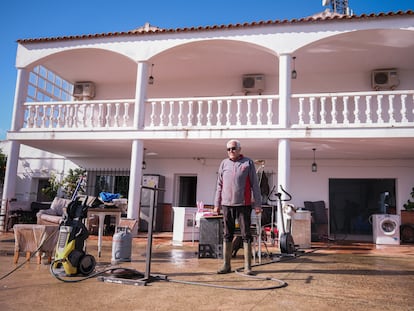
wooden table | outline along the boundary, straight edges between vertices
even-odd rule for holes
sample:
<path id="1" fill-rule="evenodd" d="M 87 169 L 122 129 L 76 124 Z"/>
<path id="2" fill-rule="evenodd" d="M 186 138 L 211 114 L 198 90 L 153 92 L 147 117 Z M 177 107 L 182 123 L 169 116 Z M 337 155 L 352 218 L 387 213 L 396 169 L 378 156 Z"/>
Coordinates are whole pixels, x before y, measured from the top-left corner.
<path id="1" fill-rule="evenodd" d="M 48 262 L 51 263 L 51 258 L 57 242 L 58 236 L 59 226 L 55 225 L 48 225 L 26 224 L 17 224 L 13 226 L 15 238 L 15 242 L 14 263 L 17 264 L 19 257 L 19 252 L 22 251 L 26 252 L 26 260 L 29 261 L 32 253 L 37 251 L 37 263 L 40 264 L 41 262 L 41 254 L 44 252 L 48 257 Z"/>
<path id="2" fill-rule="evenodd" d="M 121 208 L 89 208 L 87 214 L 87 221 L 91 215 L 95 215 L 98 216 L 98 222 L 99 220 L 98 227 L 98 257 L 101 257 L 102 238 L 103 234 L 104 222 L 106 216 L 115 216 L 116 220 L 115 225 L 115 232 L 117 232 L 117 227 L 119 223 L 121 216 L 121 212 L 122 212 Z M 88 225 L 85 226 L 88 228 Z"/>

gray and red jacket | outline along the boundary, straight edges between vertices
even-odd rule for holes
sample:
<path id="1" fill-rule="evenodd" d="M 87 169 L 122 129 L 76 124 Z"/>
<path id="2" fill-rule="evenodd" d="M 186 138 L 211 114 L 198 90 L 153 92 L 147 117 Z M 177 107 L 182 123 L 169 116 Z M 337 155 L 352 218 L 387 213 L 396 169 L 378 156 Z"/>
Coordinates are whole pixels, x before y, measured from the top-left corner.
<path id="1" fill-rule="evenodd" d="M 261 194 L 254 164 L 252 160 L 241 155 L 235 162 L 228 158 L 222 161 L 219 167 L 216 193 L 214 203 L 214 207 L 221 207 L 222 205 L 233 206 L 251 205 L 254 207 L 261 207 Z M 253 193 L 253 199 L 252 196 L 252 191 Z"/>

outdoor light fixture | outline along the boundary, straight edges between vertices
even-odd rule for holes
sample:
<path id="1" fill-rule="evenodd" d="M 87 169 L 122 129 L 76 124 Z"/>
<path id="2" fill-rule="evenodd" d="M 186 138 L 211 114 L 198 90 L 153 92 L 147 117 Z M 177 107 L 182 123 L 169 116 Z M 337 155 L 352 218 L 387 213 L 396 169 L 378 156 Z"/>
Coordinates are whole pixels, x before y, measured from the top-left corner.
<path id="1" fill-rule="evenodd" d="M 296 79 L 297 77 L 297 71 L 295 69 L 295 62 L 296 56 L 294 56 L 293 59 L 293 69 L 291 73 L 291 77 L 292 79 Z"/>
<path id="2" fill-rule="evenodd" d="M 142 165 L 142 170 L 145 170 L 146 169 L 146 165 L 145 156 L 146 148 L 144 148 L 143 158 Z"/>
<path id="3" fill-rule="evenodd" d="M 315 158 L 315 153 L 316 149 L 315 148 L 311 149 L 313 150 L 313 162 L 311 168 L 312 172 L 317 172 L 317 166 Z"/>
<path id="4" fill-rule="evenodd" d="M 150 76 L 148 80 L 148 84 L 152 85 L 153 84 L 154 84 L 153 70 L 154 64 L 152 64 L 151 67 L 151 71 Z"/>

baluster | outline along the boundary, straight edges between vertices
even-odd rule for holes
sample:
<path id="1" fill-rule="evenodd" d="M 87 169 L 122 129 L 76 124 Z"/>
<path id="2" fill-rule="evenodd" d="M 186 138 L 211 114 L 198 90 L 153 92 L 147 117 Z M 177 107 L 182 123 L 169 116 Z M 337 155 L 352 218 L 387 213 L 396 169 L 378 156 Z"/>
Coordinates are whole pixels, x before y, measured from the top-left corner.
<path id="1" fill-rule="evenodd" d="M 257 112 L 256 116 L 257 120 L 257 125 L 261 125 L 263 124 L 262 121 L 263 114 L 262 109 L 262 100 L 260 97 L 257 101 Z"/>
<path id="2" fill-rule="evenodd" d="M 47 110 L 47 106 L 45 105 L 43 105 L 41 110 L 39 106 L 38 115 L 39 113 L 39 118 L 41 118 L 41 122 L 39 122 L 38 126 L 42 128 L 47 128 L 53 121 L 53 115 L 51 114 L 48 116 L 46 112 Z M 51 105 L 51 112 L 54 106 L 55 105 Z"/>
<path id="3" fill-rule="evenodd" d="M 162 101 L 161 104 L 160 121 L 159 127 L 160 126 L 165 126 L 165 105 L 166 105 L 165 101 Z"/>
<path id="4" fill-rule="evenodd" d="M 298 113 L 299 125 L 304 125 L 304 118 L 303 120 L 304 112 L 304 99 L 305 98 L 301 97 L 299 99 L 299 109 Z"/>
<path id="5" fill-rule="evenodd" d="M 202 102 L 200 99 L 198 102 L 198 106 L 197 121 L 197 126 L 201 126 L 202 124 Z"/>
<path id="6" fill-rule="evenodd" d="M 326 97 L 321 97 L 321 109 L 320 114 L 321 122 L 319 123 L 323 124 L 326 124 Z"/>
<path id="7" fill-rule="evenodd" d="M 48 106 L 44 106 L 44 110 L 45 122 L 45 127 L 52 128 L 58 128 L 59 126 L 59 106 L 54 105 L 50 105 L 48 110 Z M 47 116 L 49 116 L 49 120 L 51 120 L 48 122 Z"/>
<path id="8" fill-rule="evenodd" d="M 65 128 L 70 128 L 71 126 L 71 119 L 72 107 L 68 105 L 65 105 Z"/>
<path id="9" fill-rule="evenodd" d="M 50 105 L 49 108 L 49 113 L 47 112 L 48 110 L 48 108 L 45 104 L 43 107 L 43 123 L 42 127 L 48 128 L 52 128 L 57 127 L 57 119 L 56 106 L 54 105 Z"/>
<path id="10" fill-rule="evenodd" d="M 26 127 L 29 128 L 33 128 L 34 126 L 34 120 L 33 122 L 34 114 L 35 113 L 33 107 L 34 106 L 26 106 L 27 115 L 26 122 Z"/>
<path id="11" fill-rule="evenodd" d="M 371 102 L 372 96 L 366 96 L 366 108 L 365 112 L 366 116 L 366 123 L 368 124 L 372 124 L 371 113 Z"/>
<path id="12" fill-rule="evenodd" d="M 211 126 L 212 124 L 212 100 L 208 100 L 207 103 L 207 121 L 206 126 Z"/>
<path id="13" fill-rule="evenodd" d="M 382 101 L 383 95 L 377 95 L 377 119 L 378 117 L 377 123 L 382 124 L 380 123 L 384 123 L 384 121 L 382 117 Z"/>
<path id="14" fill-rule="evenodd" d="M 337 97 L 335 96 L 333 97 L 332 98 L 332 109 L 331 114 L 332 120 L 332 124 L 338 124 L 337 115 L 338 114 L 337 111 Z"/>
<path id="15" fill-rule="evenodd" d="M 223 115 L 222 110 L 222 100 L 218 100 L 217 103 L 217 124 L 215 125 L 220 126 L 222 125 L 222 119 Z"/>
<path id="16" fill-rule="evenodd" d="M 360 96 L 355 96 L 354 99 L 355 106 L 354 109 L 354 119 L 355 124 L 359 124 L 361 123 L 359 115 L 360 114 L 359 109 L 359 104 Z"/>
<path id="17" fill-rule="evenodd" d="M 407 115 L 406 100 L 407 96 L 408 95 L 405 94 L 401 95 L 401 122 L 405 122 L 404 123 L 408 122 Z M 413 112 L 414 114 L 414 111 Z"/>
<path id="18" fill-rule="evenodd" d="M 267 125 L 272 125 L 273 113 L 272 107 L 273 107 L 272 103 L 272 99 L 268 99 L 267 102 Z"/>
<path id="19" fill-rule="evenodd" d="M 231 106 L 232 100 L 228 99 L 230 100 L 227 100 L 227 104 L 226 121 L 226 126 L 230 126 L 231 124 L 231 116 L 232 118 L 231 110 Z"/>
<path id="20" fill-rule="evenodd" d="M 34 128 L 38 128 L 39 126 L 39 108 L 41 108 L 37 105 L 36 105 L 34 110 L 34 114 L 33 119 Z"/>
<path id="21" fill-rule="evenodd" d="M 62 105 L 61 108 L 61 113 L 62 127 L 67 128 L 68 126 L 68 117 L 69 109 L 67 105 Z"/>
<path id="22" fill-rule="evenodd" d="M 151 108 L 150 123 L 150 127 L 155 127 L 155 114 L 156 106 L 156 102 L 151 102 Z"/>
<path id="23" fill-rule="evenodd" d="M 90 112 L 89 121 L 90 127 L 94 127 L 95 123 L 94 121 L 95 117 L 94 119 L 95 108 L 95 104 L 91 104 L 90 107 Z M 99 126 L 100 126 L 100 124 L 96 125 Z M 98 114 L 99 116 L 99 113 Z"/>
<path id="24" fill-rule="evenodd" d="M 193 101 L 189 101 L 188 104 L 188 115 L 187 126 L 190 127 L 193 125 L 193 116 L 194 118 L 193 111 L 193 107 L 194 105 Z"/>
<path id="25" fill-rule="evenodd" d="M 389 123 L 395 123 L 394 110 L 393 101 L 395 96 L 393 95 L 389 95 L 388 98 L 389 104 L 389 108 L 388 112 L 389 116 Z"/>
<path id="26" fill-rule="evenodd" d="M 120 118 L 120 103 L 118 102 L 116 103 L 115 104 L 115 111 L 114 122 L 114 126 L 118 128 L 120 123 L 119 124 Z"/>
<path id="27" fill-rule="evenodd" d="M 104 104 L 100 103 L 98 105 L 98 127 L 102 127 L 103 125 L 104 115 L 103 117 L 104 112 L 103 109 L 103 105 Z M 93 124 L 90 125 L 93 127 Z"/>
<path id="28" fill-rule="evenodd" d="M 105 126 L 106 128 L 110 127 L 111 123 L 111 111 L 112 105 L 109 103 L 107 103 L 106 106 L 107 110 L 105 120 Z"/>
<path id="29" fill-rule="evenodd" d="M 82 119 L 82 127 L 86 127 L 86 112 L 87 114 L 86 104 L 82 104 L 81 106 L 82 112 L 83 110 Z"/>
<path id="30" fill-rule="evenodd" d="M 72 105 L 68 105 L 66 106 L 67 108 L 68 120 L 67 124 L 68 128 L 73 128 L 73 123 L 74 125 L 73 121 L 74 113 L 74 106 Z"/>
<path id="31" fill-rule="evenodd" d="M 168 122 L 168 126 L 171 127 L 173 126 L 173 121 L 174 103 L 175 102 L 171 101 L 169 103 L 169 109 Z M 181 122 L 180 117 L 180 111 L 178 114 L 178 124 L 179 126 Z M 180 106 L 181 102 L 181 100 L 179 104 Z"/>
<path id="32" fill-rule="evenodd" d="M 49 128 L 57 128 L 61 127 L 62 122 L 61 121 L 61 117 L 60 113 L 61 107 L 60 105 L 51 105 L 50 108 L 50 117 Z"/>
<path id="33" fill-rule="evenodd" d="M 125 102 L 124 104 L 124 108 L 123 123 L 123 127 L 127 127 L 128 126 L 129 116 L 129 106 L 130 106 L 129 102 Z"/>
<path id="34" fill-rule="evenodd" d="M 241 110 L 242 104 L 242 100 L 240 99 L 237 100 L 237 106 L 236 119 L 236 123 L 239 127 L 241 124 L 241 118 L 242 114 Z"/>
<path id="35" fill-rule="evenodd" d="M 184 109 L 184 101 L 180 101 L 179 104 L 178 121 L 178 126 L 182 127 L 183 125 Z M 170 108 L 173 109 L 173 107 Z"/>
<path id="36" fill-rule="evenodd" d="M 62 105 L 58 105 L 57 108 L 57 122 L 56 127 L 58 128 L 62 128 L 64 125 L 64 114 L 63 107 Z"/>
<path id="37" fill-rule="evenodd" d="M 247 112 L 246 114 L 247 120 L 246 124 L 249 125 L 250 125 L 253 123 L 251 122 L 252 116 L 251 108 L 252 104 L 252 100 L 250 99 L 248 99 L 247 102 Z"/>
<path id="38" fill-rule="evenodd" d="M 310 103 L 309 118 L 309 124 L 315 124 L 315 120 L 314 116 L 315 112 L 315 97 L 311 97 L 310 99 Z"/>
<path id="39" fill-rule="evenodd" d="M 71 127 L 74 128 L 78 127 L 78 104 L 73 104 L 72 112 L 71 117 Z"/>
<path id="40" fill-rule="evenodd" d="M 344 96 L 343 99 L 344 108 L 343 109 L 343 123 L 345 124 L 349 124 L 349 113 L 348 104 L 349 96 Z"/>

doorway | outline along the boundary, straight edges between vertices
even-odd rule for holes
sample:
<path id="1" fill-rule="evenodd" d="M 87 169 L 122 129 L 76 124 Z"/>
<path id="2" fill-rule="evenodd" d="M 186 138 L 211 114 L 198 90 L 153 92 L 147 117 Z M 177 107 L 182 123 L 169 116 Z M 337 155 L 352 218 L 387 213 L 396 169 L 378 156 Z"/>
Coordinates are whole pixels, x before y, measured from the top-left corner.
<path id="1" fill-rule="evenodd" d="M 329 179 L 329 213 L 330 235 L 344 235 L 345 239 L 366 240 L 371 238 L 372 234 L 372 226 L 371 215 L 385 213 L 394 213 L 395 207 L 395 179 Z"/>
<path id="2" fill-rule="evenodd" d="M 179 175 L 176 180 L 177 182 L 177 196 L 178 200 L 177 202 L 177 206 L 184 207 L 196 207 L 197 187 L 197 176 L 191 175 Z"/>

